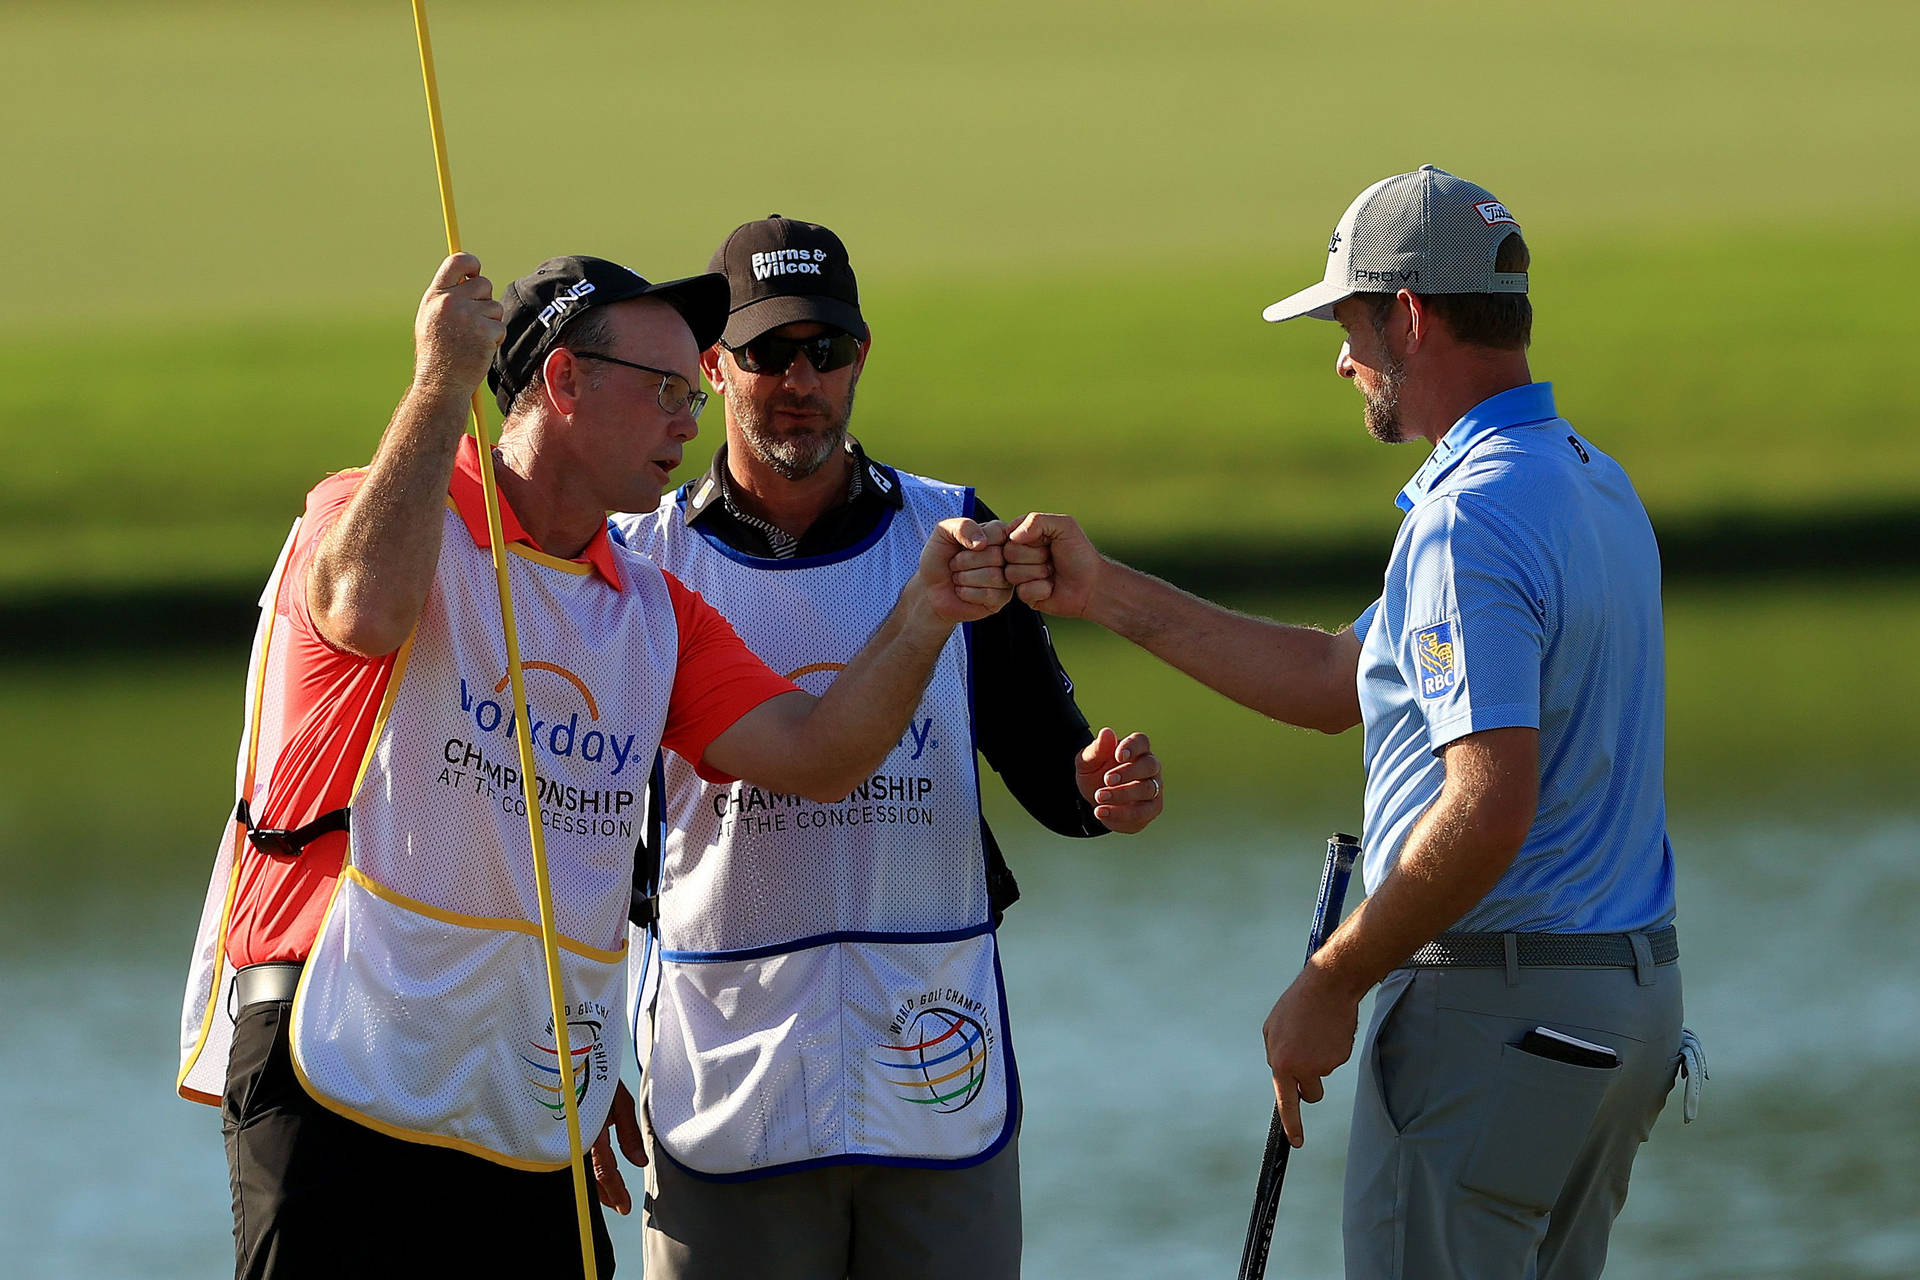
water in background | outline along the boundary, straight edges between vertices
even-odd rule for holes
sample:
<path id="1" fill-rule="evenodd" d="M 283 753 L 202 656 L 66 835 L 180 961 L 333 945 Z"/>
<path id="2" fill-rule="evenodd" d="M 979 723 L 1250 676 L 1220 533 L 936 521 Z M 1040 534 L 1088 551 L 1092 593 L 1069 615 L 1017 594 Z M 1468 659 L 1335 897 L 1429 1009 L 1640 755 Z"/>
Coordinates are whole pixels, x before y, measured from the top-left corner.
<path id="1" fill-rule="evenodd" d="M 1837 826 L 1795 826 L 1755 816 L 1676 829 L 1688 1021 L 1704 1038 L 1713 1075 L 1699 1122 L 1684 1128 L 1671 1108 L 1640 1158 L 1608 1272 L 1621 1277 L 1906 1277 L 1920 1272 L 1920 1147 L 1920 995 L 1910 977 L 1911 919 L 1920 912 L 1920 818 L 1885 813 Z M 1300 956 L 1325 832 L 1263 833 L 1251 822 L 1238 830 L 1190 825 L 1150 848 L 1116 839 L 1070 843 L 1006 829 L 1026 896 L 1003 931 L 1007 978 L 1028 1109 L 1023 1138 L 1028 1276 L 1041 1277 L 1229 1276 L 1236 1266 L 1271 1101 L 1258 1027 Z M 11 1277 L 212 1277 L 231 1269 L 230 1215 L 216 1113 L 172 1098 L 176 1013 L 197 895 L 95 887 L 60 899 L 10 897 L 0 908 L 0 988 L 6 992 L 0 1071 L 10 1094 L 0 1135 L 9 1157 L 0 1171 L 0 1271 Z M 1326 1102 L 1307 1109 L 1308 1146 L 1291 1161 L 1269 1274 L 1278 1280 L 1339 1275 L 1338 1198 L 1352 1067 L 1334 1076 Z M 638 1216 L 612 1223 L 626 1275 L 639 1273 Z"/>

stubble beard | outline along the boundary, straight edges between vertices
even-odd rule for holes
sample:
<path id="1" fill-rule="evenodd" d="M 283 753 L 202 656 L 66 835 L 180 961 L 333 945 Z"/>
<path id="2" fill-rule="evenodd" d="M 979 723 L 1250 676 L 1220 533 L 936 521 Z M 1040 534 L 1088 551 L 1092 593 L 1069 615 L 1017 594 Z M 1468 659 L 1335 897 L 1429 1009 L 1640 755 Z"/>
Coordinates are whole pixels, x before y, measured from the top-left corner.
<path id="1" fill-rule="evenodd" d="M 730 394 L 727 401 L 731 416 L 755 457 L 786 480 L 796 482 L 812 476 L 844 447 L 856 388 L 849 385 L 845 407 L 839 410 L 824 396 L 783 397 L 765 405 L 765 415 L 745 394 Z M 825 428 L 782 435 L 771 423 L 772 415 L 781 409 L 813 412 L 823 415 L 827 421 Z"/>
<path id="2" fill-rule="evenodd" d="M 1365 426 L 1370 435 L 1379 442 L 1391 444 L 1404 442 L 1406 438 L 1399 413 L 1401 392 L 1404 384 L 1405 367 L 1403 362 L 1390 360 L 1382 368 L 1379 383 L 1371 393 L 1362 388 Z"/>

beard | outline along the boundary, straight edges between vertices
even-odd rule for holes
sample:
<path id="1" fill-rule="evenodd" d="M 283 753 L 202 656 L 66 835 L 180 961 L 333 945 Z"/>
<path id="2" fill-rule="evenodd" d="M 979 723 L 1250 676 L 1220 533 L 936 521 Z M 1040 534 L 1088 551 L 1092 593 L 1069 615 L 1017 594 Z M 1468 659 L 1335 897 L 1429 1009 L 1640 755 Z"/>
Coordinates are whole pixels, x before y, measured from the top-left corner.
<path id="1" fill-rule="evenodd" d="M 824 395 L 780 396 L 759 407 L 744 394 L 729 394 L 728 410 L 756 458 L 788 481 L 800 481 L 814 474 L 844 446 L 854 398 L 854 386 L 849 386 L 845 405 L 838 408 Z M 823 416 L 825 425 L 817 429 L 800 429 L 783 435 L 773 424 L 774 414 L 781 410 L 810 412 Z"/>
<path id="2" fill-rule="evenodd" d="M 1404 442 L 1405 434 L 1399 413 L 1401 392 L 1405 381 L 1405 367 L 1403 362 L 1389 359 L 1382 369 L 1379 383 L 1371 393 L 1362 388 L 1364 407 L 1364 423 L 1369 434 L 1378 441 L 1390 444 Z"/>

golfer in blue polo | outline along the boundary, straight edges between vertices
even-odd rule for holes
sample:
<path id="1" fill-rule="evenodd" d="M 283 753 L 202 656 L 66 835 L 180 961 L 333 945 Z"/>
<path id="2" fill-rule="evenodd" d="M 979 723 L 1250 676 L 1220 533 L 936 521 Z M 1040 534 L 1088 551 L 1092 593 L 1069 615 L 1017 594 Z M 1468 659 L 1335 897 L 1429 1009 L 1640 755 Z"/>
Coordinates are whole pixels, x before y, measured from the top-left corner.
<path id="1" fill-rule="evenodd" d="M 1433 449 L 1396 500 L 1405 513 L 1376 603 L 1336 634 L 1231 613 L 1101 556 L 1069 517 L 1033 514 L 1010 534 L 1008 579 L 1041 611 L 1093 619 L 1243 704 L 1286 722 L 1334 732 L 1365 724 L 1365 899 L 1281 995 L 1264 1027 L 1268 1059 L 1289 1141 L 1302 1143 L 1299 1102 L 1322 1098 L 1322 1079 L 1352 1056 L 1361 999 L 1379 987 L 1363 1046 L 1347 1169 L 1344 1226 L 1348 1277 L 1562 1280 L 1599 1274 L 1636 1152 L 1661 1110 L 1682 1057 L 1681 991 L 1663 787 L 1664 673 L 1659 563 L 1654 533 L 1626 472 L 1558 414 L 1552 389 L 1529 372 L 1528 249 L 1512 212 L 1483 188 L 1426 165 L 1372 185 L 1352 203 L 1329 240 L 1325 279 L 1265 310 L 1269 322 L 1308 317 L 1339 322 L 1346 338 L 1335 367 L 1360 390 L 1368 432 L 1385 443 L 1425 439 Z"/>

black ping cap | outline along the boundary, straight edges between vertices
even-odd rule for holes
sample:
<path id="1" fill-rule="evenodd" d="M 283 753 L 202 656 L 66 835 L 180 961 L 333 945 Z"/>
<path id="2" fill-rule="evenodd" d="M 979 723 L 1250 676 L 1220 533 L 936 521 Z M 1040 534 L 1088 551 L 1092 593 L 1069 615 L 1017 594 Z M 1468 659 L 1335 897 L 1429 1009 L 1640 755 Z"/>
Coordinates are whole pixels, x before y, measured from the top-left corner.
<path id="1" fill-rule="evenodd" d="M 736 348 L 772 329 L 790 323 L 811 321 L 830 325 L 865 339 L 870 334 L 860 311 L 857 282 L 843 242 L 827 227 L 774 215 L 738 226 L 713 254 L 708 271 L 724 274 L 729 287 L 729 310 L 721 341 Z"/>
<path id="2" fill-rule="evenodd" d="M 674 307 L 688 325 L 699 348 L 705 350 L 718 340 L 727 315 L 727 285 L 724 277 L 715 273 L 653 284 L 627 268 L 601 258 L 577 255 L 552 258 L 509 285 L 502 296 L 506 334 L 488 372 L 488 383 L 503 414 L 510 411 L 514 398 L 531 382 L 569 324 L 590 309 L 642 297 L 656 297 Z"/>

